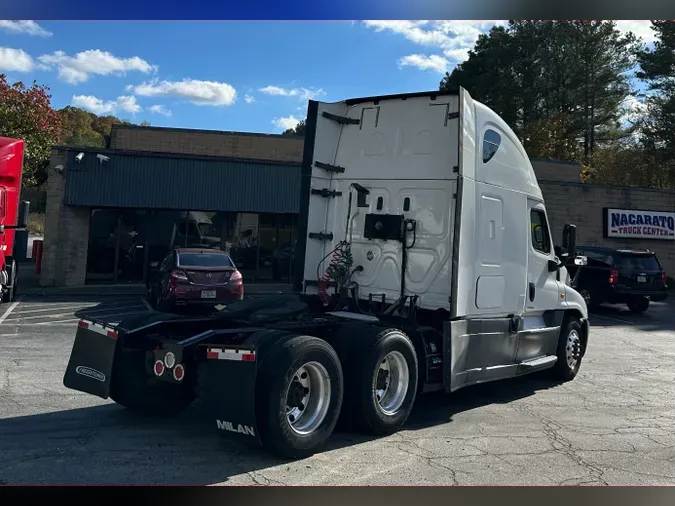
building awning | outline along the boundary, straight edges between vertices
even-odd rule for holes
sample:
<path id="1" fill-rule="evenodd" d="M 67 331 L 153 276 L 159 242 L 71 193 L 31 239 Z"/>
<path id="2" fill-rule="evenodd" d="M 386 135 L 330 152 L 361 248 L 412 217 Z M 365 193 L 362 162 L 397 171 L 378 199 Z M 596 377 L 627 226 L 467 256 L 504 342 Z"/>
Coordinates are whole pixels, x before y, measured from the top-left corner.
<path id="1" fill-rule="evenodd" d="M 74 206 L 217 211 L 271 213 L 299 213 L 301 169 L 298 163 L 264 161 L 147 153 L 143 152 L 124 152 L 117 150 L 67 148 L 65 204 Z M 101 164 L 98 154 L 109 158 Z M 85 154 L 80 163 L 76 156 L 81 152 Z"/>

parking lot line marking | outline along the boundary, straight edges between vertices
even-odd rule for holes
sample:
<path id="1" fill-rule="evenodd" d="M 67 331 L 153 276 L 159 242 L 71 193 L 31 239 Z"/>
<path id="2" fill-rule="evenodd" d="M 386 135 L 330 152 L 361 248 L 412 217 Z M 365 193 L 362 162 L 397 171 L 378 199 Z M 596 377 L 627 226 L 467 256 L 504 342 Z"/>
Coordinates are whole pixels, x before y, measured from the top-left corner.
<path id="1" fill-rule="evenodd" d="M 16 315 L 20 315 L 32 313 L 36 313 L 50 311 L 56 311 L 73 310 L 71 311 L 85 310 L 90 308 L 111 309 L 122 309 L 126 307 L 136 307 L 140 306 L 140 301 L 131 301 L 124 304 L 105 304 L 89 303 L 85 305 L 82 304 L 78 305 L 57 305 L 49 307 L 44 307 L 40 309 L 27 309 L 29 310 L 22 309 L 25 305 L 21 307 L 12 314 Z"/>
<path id="2" fill-rule="evenodd" d="M 147 308 L 148 310 L 152 311 L 153 309 L 151 305 L 149 303 L 145 297 L 141 298 L 141 299 L 143 303 Z"/>
<path id="3" fill-rule="evenodd" d="M 132 298 L 130 299 L 100 300 L 64 300 L 60 301 L 40 300 L 23 300 L 22 308 L 31 308 L 49 306 L 49 305 L 56 306 L 71 306 L 94 305 L 117 306 L 122 306 L 130 304 L 136 304 L 140 303 L 140 298 Z"/>
<path id="4" fill-rule="evenodd" d="M 74 319 L 72 319 L 53 321 L 48 322 L 32 323 L 24 324 L 21 326 L 31 325 L 40 326 L 49 325 L 66 324 L 71 325 L 75 322 L 79 322 L 81 320 L 78 318 Z"/>
<path id="5" fill-rule="evenodd" d="M 17 321 L 35 319 L 55 318 L 73 316 L 74 312 L 53 313 L 28 316 L 25 317 L 14 315 L 7 321 Z M 105 309 L 100 309 L 86 312 L 83 317 L 91 316 L 95 317 L 104 316 L 107 314 L 111 316 L 118 314 L 135 314 L 135 313 L 127 311 L 126 308 L 114 308 L 116 309 L 109 308 Z M 139 308 L 142 306 L 137 305 L 127 309 L 134 309 Z M 144 308 L 142 311 L 136 311 L 136 313 L 146 312 L 148 310 Z M 0 319 L 0 325 L 2 322 Z"/>
<path id="6" fill-rule="evenodd" d="M 23 298 L 22 296 L 18 296 L 17 298 L 7 309 L 0 317 L 0 324 L 2 324 L 5 320 L 19 304 Z"/>
<path id="7" fill-rule="evenodd" d="M 71 310 L 75 311 L 89 308 L 90 307 L 97 307 L 94 305 L 90 305 L 86 306 L 69 306 L 51 307 L 40 309 L 22 310 L 18 310 L 13 313 L 14 316 L 48 311 L 52 311 Z"/>

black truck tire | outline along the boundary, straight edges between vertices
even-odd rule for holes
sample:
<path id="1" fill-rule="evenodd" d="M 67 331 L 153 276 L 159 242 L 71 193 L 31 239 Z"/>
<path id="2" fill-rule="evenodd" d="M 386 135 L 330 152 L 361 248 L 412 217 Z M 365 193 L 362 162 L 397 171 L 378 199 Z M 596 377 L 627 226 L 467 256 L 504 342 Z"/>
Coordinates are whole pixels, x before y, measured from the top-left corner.
<path id="1" fill-rule="evenodd" d="M 578 318 L 570 317 L 563 322 L 559 339 L 557 351 L 557 360 L 554 366 L 551 370 L 553 377 L 557 380 L 565 382 L 573 380 L 576 376 L 579 370 L 583 356 L 582 329 Z"/>
<path id="2" fill-rule="evenodd" d="M 355 345 L 351 347 L 349 365 L 345 364 L 345 409 L 342 417 L 349 417 L 345 421 L 348 426 L 376 436 L 383 436 L 397 432 L 406 422 L 411 412 L 416 397 L 418 384 L 418 361 L 414 346 L 409 337 L 399 329 L 386 329 L 380 332 L 354 339 Z M 388 386 L 382 384 L 386 377 L 390 376 Z"/>
<path id="3" fill-rule="evenodd" d="M 184 383 L 177 385 L 161 381 L 149 375 L 146 370 L 147 353 L 142 350 L 133 350 L 118 348 L 115 353 L 111 377 L 110 398 L 117 403 L 131 410 L 145 415 L 163 417 L 175 415 L 189 406 L 194 400 L 196 396 L 193 386 L 192 376 L 188 370 Z"/>
<path id="4" fill-rule="evenodd" d="M 650 303 L 650 299 L 646 297 L 637 297 L 631 300 L 626 303 L 630 311 L 634 313 L 641 313 L 645 311 L 649 308 Z"/>
<path id="5" fill-rule="evenodd" d="M 259 367 L 256 389 L 256 417 L 259 436 L 263 446 L 269 451 L 285 458 L 296 459 L 308 457 L 320 450 L 331 435 L 339 417 L 343 396 L 343 377 L 341 364 L 336 352 L 326 341 L 312 336 L 287 335 L 276 339 L 266 351 Z M 296 405 L 295 409 L 288 410 L 288 403 Z M 291 421 L 294 412 L 298 417 Z"/>

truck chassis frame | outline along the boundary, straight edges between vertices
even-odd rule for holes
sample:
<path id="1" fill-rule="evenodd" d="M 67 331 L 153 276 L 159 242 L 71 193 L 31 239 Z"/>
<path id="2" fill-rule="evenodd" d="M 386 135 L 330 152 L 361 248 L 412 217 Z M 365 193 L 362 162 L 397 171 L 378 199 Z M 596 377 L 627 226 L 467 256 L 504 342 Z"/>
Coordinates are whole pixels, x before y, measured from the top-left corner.
<path id="1" fill-rule="evenodd" d="M 145 378 L 158 388 L 190 390 L 186 404 L 177 403 L 177 412 L 196 398 L 205 402 L 209 417 L 224 434 L 240 436 L 285 457 L 298 458 L 314 453 L 333 431 L 338 415 L 321 442 L 302 445 L 277 444 L 278 436 L 271 435 L 261 406 L 269 401 L 268 389 L 283 378 L 267 379 L 285 342 L 302 335 L 323 341 L 335 350 L 341 369 L 333 387 L 339 390 L 338 413 L 346 406 L 364 381 L 355 371 L 362 367 L 356 357 L 369 353 L 385 333 L 398 333 L 409 342 L 415 363 L 410 361 L 411 391 L 403 413 L 396 421 L 368 431 L 378 436 L 394 432 L 405 423 L 417 393 L 442 390 L 450 392 L 471 384 L 516 376 L 555 366 L 556 357 L 516 365 L 512 369 L 497 368 L 473 380 L 468 374 L 458 375 L 453 368 L 453 353 L 466 353 L 450 340 L 460 344 L 470 332 L 470 327 L 481 328 L 481 332 L 496 332 L 507 324 L 513 333 L 520 332 L 518 319 L 478 320 L 449 320 L 446 315 L 423 315 L 425 326 L 416 319 L 414 304 L 375 316 L 323 307 L 317 296 L 292 294 L 236 302 L 219 314 L 202 317 L 194 317 L 155 312 L 126 319 L 114 326 L 95 318 L 80 321 L 70 360 L 64 379 L 64 386 L 106 398 L 111 397 L 123 406 L 143 408 L 152 398 L 132 402 L 128 400 L 134 388 L 145 388 L 141 378 Z M 548 316 L 556 340 L 563 329 L 566 315 L 556 310 Z M 585 352 L 589 323 L 580 319 L 581 347 L 575 351 L 579 363 Z M 139 386 L 119 382 L 119 377 L 134 373 Z M 168 409 L 174 401 L 175 392 L 168 397 L 153 396 Z M 376 371 L 373 386 L 374 391 L 381 371 Z M 136 357 L 133 367 L 124 357 Z M 290 385 L 284 395 L 288 398 L 292 394 Z"/>

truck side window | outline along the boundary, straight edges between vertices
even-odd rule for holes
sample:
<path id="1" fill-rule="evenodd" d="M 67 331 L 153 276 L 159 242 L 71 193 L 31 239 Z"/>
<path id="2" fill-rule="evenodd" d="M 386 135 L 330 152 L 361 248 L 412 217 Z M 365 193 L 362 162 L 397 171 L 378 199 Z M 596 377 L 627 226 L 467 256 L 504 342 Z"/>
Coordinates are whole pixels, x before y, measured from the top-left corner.
<path id="1" fill-rule="evenodd" d="M 545 254 L 549 254 L 551 250 L 550 239 L 546 218 L 544 211 L 537 209 L 531 209 L 531 223 L 532 245 L 535 250 Z"/>
<path id="2" fill-rule="evenodd" d="M 493 158 L 499 147 L 501 142 L 501 137 L 496 131 L 489 129 L 484 133 L 483 144 L 483 162 L 486 163 Z"/>

